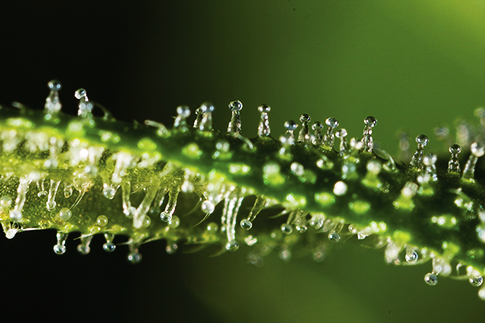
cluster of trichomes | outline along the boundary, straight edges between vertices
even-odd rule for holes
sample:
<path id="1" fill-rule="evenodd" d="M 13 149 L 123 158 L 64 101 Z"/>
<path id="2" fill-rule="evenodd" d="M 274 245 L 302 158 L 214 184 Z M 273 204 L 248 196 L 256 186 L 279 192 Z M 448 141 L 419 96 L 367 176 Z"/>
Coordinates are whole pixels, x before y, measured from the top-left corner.
<path id="1" fill-rule="evenodd" d="M 79 253 L 88 254 L 94 234 L 105 234 L 104 250 L 110 252 L 116 249 L 115 236 L 128 236 L 129 260 L 134 263 L 141 260 L 139 245 L 152 240 L 166 239 L 168 253 L 176 252 L 179 245 L 219 245 L 221 251 L 235 251 L 243 244 L 251 247 L 250 262 L 257 264 L 273 250 L 283 259 L 289 259 L 293 248 L 306 249 L 317 261 L 323 258 L 328 245 L 345 237 L 374 238 L 374 245 L 384 247 L 386 262 L 397 264 L 415 264 L 432 260 L 432 271 L 425 276 L 426 284 L 436 285 L 438 275 L 468 280 L 474 286 L 482 285 L 485 266 L 485 229 L 484 190 L 476 175 L 477 159 L 485 153 L 485 147 L 475 141 L 470 147 L 471 153 L 462 171 L 458 155 L 462 149 L 457 144 L 451 145 L 443 168 L 437 166 L 437 155 L 423 153 L 429 139 L 423 134 L 416 138 L 417 148 L 409 164 L 396 163 L 388 153 L 375 147 L 372 134 L 377 119 L 367 116 L 362 137 L 347 140 L 347 133 L 334 118 L 327 118 L 325 124 L 316 121 L 310 128 L 310 116 L 301 115 L 301 129 L 296 133 L 297 124 L 291 120 L 285 123 L 286 133 L 277 140 L 271 137 L 268 119 L 269 106 L 260 106 L 261 119 L 257 138 L 249 139 L 242 135 L 240 118 L 241 102 L 235 100 L 228 105 L 233 114 L 226 132 L 212 130 L 212 104 L 204 103 L 195 112 L 195 121 L 189 125 L 190 109 L 180 105 L 172 129 L 152 120 L 131 124 L 116 121 L 106 109 L 90 100 L 83 88 L 74 93 L 79 102 L 78 117 L 62 114 L 58 93 L 61 87 L 59 81 L 51 81 L 44 111 L 30 110 L 19 104 L 12 108 L 0 107 L 0 220 L 7 238 L 12 239 L 18 232 L 41 229 L 57 229 L 57 241 L 53 249 L 58 255 L 66 252 L 65 242 L 69 233 L 80 232 Z M 92 110 L 97 106 L 103 111 L 104 117 L 94 117 Z M 485 300 L 485 288 L 481 288 L 478 295 Z"/>

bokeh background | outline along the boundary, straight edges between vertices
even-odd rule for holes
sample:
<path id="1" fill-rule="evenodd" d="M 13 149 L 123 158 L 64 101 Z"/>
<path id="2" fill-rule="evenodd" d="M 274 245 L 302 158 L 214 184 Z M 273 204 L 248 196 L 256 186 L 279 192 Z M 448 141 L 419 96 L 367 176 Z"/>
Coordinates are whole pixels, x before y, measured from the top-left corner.
<path id="1" fill-rule="evenodd" d="M 381 1 L 266 0 L 261 1 L 113 1 L 20 1 L 1 4 L 0 17 L 0 103 L 19 101 L 33 108 L 42 109 L 47 91 L 46 83 L 55 77 L 63 82 L 61 97 L 65 110 L 74 114 L 78 108 L 72 93 L 79 87 L 87 88 L 89 98 L 105 105 L 119 118 L 125 121 L 151 119 L 170 124 L 177 105 L 186 104 L 195 109 L 202 101 L 211 100 L 216 107 L 215 126 L 224 130 L 229 120 L 228 102 L 237 98 L 245 104 L 242 113 L 243 133 L 249 137 L 256 136 L 259 116 L 256 107 L 263 103 L 271 106 L 270 122 L 275 136 L 282 134 L 284 121 L 299 118 L 300 113 L 309 113 L 315 121 L 335 116 L 352 136 L 360 136 L 365 116 L 374 115 L 378 120 L 374 138 L 391 154 L 397 151 L 397 129 L 407 130 L 413 137 L 420 133 L 432 134 L 435 125 L 452 124 L 457 117 L 473 118 L 473 110 L 485 103 L 485 1 L 431 1 L 427 0 Z M 153 242 L 142 247 L 143 262 L 135 267 L 125 261 L 127 247 L 120 246 L 113 255 L 101 251 L 102 237 L 93 239 L 91 255 L 81 256 L 75 251 L 76 241 L 69 239 L 67 254 L 61 257 L 54 255 L 55 231 L 20 234 L 12 240 L 0 239 L 2 284 L 1 305 L 2 317 L 23 320 L 75 321 L 200 322 L 423 322 L 484 321 L 485 306 L 468 283 L 443 278 L 435 288 L 428 287 L 422 279 L 432 266 L 396 267 L 385 264 L 382 251 L 363 248 L 352 242 L 336 245 L 322 263 L 295 256 L 288 264 L 272 255 L 261 268 L 247 264 L 244 251 L 212 258 L 213 250 L 192 254 L 165 255 L 163 242 Z M 445 152 L 440 144 L 432 139 L 428 151 Z"/>

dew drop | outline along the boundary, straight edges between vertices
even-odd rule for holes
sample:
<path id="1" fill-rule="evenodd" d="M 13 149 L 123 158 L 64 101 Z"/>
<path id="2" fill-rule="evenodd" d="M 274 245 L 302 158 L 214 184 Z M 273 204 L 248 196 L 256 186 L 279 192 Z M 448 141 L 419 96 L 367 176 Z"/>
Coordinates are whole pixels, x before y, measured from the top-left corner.
<path id="1" fill-rule="evenodd" d="M 483 277 L 481 276 L 478 276 L 474 277 L 470 277 L 469 280 L 470 284 L 475 287 L 478 287 L 482 285 L 483 283 Z"/>
<path id="2" fill-rule="evenodd" d="M 347 186 L 343 181 L 339 181 L 335 183 L 333 191 L 335 195 L 340 196 L 346 194 L 347 190 Z"/>
<path id="3" fill-rule="evenodd" d="M 434 286 L 438 283 L 438 279 L 437 276 L 433 273 L 429 273 L 425 275 L 424 280 L 429 286 Z"/>
<path id="4" fill-rule="evenodd" d="M 80 100 L 82 98 L 86 98 L 87 94 L 85 89 L 83 88 L 79 88 L 81 89 L 76 90 L 74 95 L 76 99 Z"/>
<path id="5" fill-rule="evenodd" d="M 242 221 L 241 219 L 240 225 L 243 229 L 248 230 L 250 230 L 252 227 L 252 222 L 247 219 L 243 219 Z"/>
<path id="6" fill-rule="evenodd" d="M 230 241 L 228 241 L 225 246 L 226 250 L 233 252 L 237 251 L 239 247 L 239 244 L 234 240 Z"/>
<path id="7" fill-rule="evenodd" d="M 279 258 L 282 260 L 287 261 L 291 260 L 291 251 L 286 248 L 283 248 L 279 253 Z"/>
<path id="8" fill-rule="evenodd" d="M 285 234 L 291 234 L 293 230 L 293 229 L 291 225 L 287 223 L 283 223 L 281 226 L 281 231 Z"/>
<path id="9" fill-rule="evenodd" d="M 72 214 L 71 210 L 67 208 L 62 208 L 59 213 L 59 218 L 64 221 L 68 221 L 71 218 Z"/>

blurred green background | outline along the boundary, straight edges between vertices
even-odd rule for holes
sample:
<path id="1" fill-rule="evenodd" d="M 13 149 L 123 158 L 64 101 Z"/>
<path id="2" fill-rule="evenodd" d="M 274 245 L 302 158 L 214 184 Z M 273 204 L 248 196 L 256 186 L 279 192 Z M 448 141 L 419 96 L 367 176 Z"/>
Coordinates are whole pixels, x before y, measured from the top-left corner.
<path id="1" fill-rule="evenodd" d="M 245 104 L 242 113 L 243 133 L 250 137 L 256 135 L 259 116 L 256 107 L 263 103 L 271 105 L 270 122 L 275 136 L 282 134 L 284 121 L 299 118 L 300 113 L 309 113 L 315 121 L 335 116 L 352 136 L 360 137 L 365 116 L 374 115 L 378 120 L 374 139 L 392 154 L 397 151 L 396 130 L 405 129 L 413 136 L 424 132 L 432 138 L 433 127 L 443 124 L 452 125 L 456 117 L 473 118 L 473 109 L 485 103 L 485 1 L 327 1 L 266 1 L 143 1 L 133 4 L 127 1 L 22 1 L 5 5 L 0 14 L 3 27 L 0 31 L 0 102 L 4 104 L 17 100 L 35 108 L 42 108 L 47 91 L 46 82 L 53 78 L 63 80 L 64 89 L 60 94 L 66 111 L 77 112 L 73 91 L 84 86 L 90 98 L 105 105 L 118 117 L 126 121 L 152 119 L 170 124 L 177 105 L 186 104 L 195 109 L 202 101 L 211 100 L 216 107 L 215 122 L 217 128 L 225 129 L 229 120 L 228 102 L 237 98 Z M 485 304 L 477 298 L 477 290 L 466 283 L 443 278 L 435 288 L 428 287 L 422 279 L 432 266 L 396 267 L 384 264 L 383 251 L 362 248 L 351 242 L 335 246 L 322 263 L 295 256 L 288 264 L 271 255 L 261 268 L 248 265 L 244 251 L 210 258 L 210 252 L 164 256 L 164 243 L 151 243 L 140 249 L 145 258 L 140 265 L 133 267 L 124 260 L 126 248 L 121 247 L 111 256 L 101 250 L 102 238 L 94 239 L 91 256 L 81 257 L 75 250 L 76 241 L 68 241 L 68 253 L 62 257 L 55 256 L 51 249 L 56 240 L 54 232 L 23 233 L 11 241 L 0 239 L 4 257 L 4 300 L 1 312 L 16 318 L 26 308 L 31 308 L 32 318 L 67 319 L 74 321 L 96 320 L 189 322 L 193 321 L 230 322 L 419 322 L 484 321 Z M 436 140 L 431 140 L 429 151 L 444 152 Z"/>

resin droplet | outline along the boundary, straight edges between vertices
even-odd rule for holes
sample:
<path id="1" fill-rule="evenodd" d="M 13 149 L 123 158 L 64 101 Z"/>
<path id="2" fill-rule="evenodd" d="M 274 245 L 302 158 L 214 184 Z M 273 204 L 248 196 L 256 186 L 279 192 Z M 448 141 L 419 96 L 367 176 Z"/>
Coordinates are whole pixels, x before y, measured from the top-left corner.
<path id="1" fill-rule="evenodd" d="M 59 212 L 58 216 L 59 216 L 60 219 L 64 221 L 68 221 L 71 218 L 72 214 L 71 210 L 67 208 L 62 208 Z"/>
<path id="2" fill-rule="evenodd" d="M 116 245 L 113 243 L 114 235 L 115 234 L 109 233 L 105 233 L 104 236 L 106 241 L 103 245 L 103 250 L 107 252 L 112 252 L 116 249 Z"/>
<path id="3" fill-rule="evenodd" d="M 227 131 L 229 134 L 236 135 L 240 134 L 241 130 L 241 123 L 240 112 L 243 107 L 243 105 L 240 100 L 236 100 L 229 103 L 228 107 L 232 114 L 231 119 L 228 125 Z"/>
<path id="4" fill-rule="evenodd" d="M 437 181 L 438 179 L 436 171 L 436 167 L 435 164 L 437 160 L 437 158 L 436 154 L 427 154 L 423 159 L 423 163 L 425 167 L 424 170 L 424 175 L 428 175 L 431 182 L 432 181 Z"/>
<path id="5" fill-rule="evenodd" d="M 213 105 L 212 104 L 208 102 L 204 102 L 198 110 L 200 109 L 202 112 L 202 117 L 201 117 L 199 122 L 198 123 L 198 129 L 202 131 L 211 131 L 212 129 L 212 113 L 213 113 L 215 109 Z M 195 124 L 194 122 L 194 126 L 195 128 Z M 199 117 L 198 115 L 197 118 Z"/>
<path id="6" fill-rule="evenodd" d="M 90 252 L 90 244 L 92 240 L 93 236 L 91 235 L 87 236 L 81 236 L 81 243 L 77 246 L 77 250 L 80 254 L 85 255 L 89 254 Z"/>
<path id="7" fill-rule="evenodd" d="M 67 233 L 58 232 L 56 235 L 57 239 L 57 243 L 53 248 L 54 252 L 59 255 L 63 255 L 66 251 L 65 243 L 67 239 L 68 235 Z"/>
<path id="8" fill-rule="evenodd" d="M 190 110 L 188 106 L 178 106 L 176 112 L 177 110 L 177 116 L 174 121 L 174 128 L 178 128 L 178 129 L 183 131 L 187 130 L 188 126 L 187 125 L 186 118 L 190 116 Z"/>
<path id="9" fill-rule="evenodd" d="M 142 256 L 138 251 L 137 249 L 128 254 L 127 258 L 129 262 L 133 264 L 137 264 L 141 262 L 142 258 Z"/>
<path id="10" fill-rule="evenodd" d="M 264 105 L 259 105 L 258 110 L 261 114 L 260 119 L 260 123 L 258 127 L 258 136 L 261 137 L 269 136 L 271 131 L 270 130 L 269 120 L 268 117 L 268 113 L 271 109 L 270 106 Z"/>
<path id="11" fill-rule="evenodd" d="M 415 139 L 417 143 L 417 149 L 414 154 L 411 160 L 410 165 L 410 166 L 421 169 L 423 166 L 423 152 L 424 148 L 428 143 L 428 138 L 426 135 L 422 134 L 418 135 Z"/>
<path id="12" fill-rule="evenodd" d="M 476 287 L 480 287 L 483 283 L 483 277 L 481 276 L 477 276 L 475 277 L 471 277 L 469 278 L 469 282 L 472 286 Z"/>
<path id="13" fill-rule="evenodd" d="M 377 123 L 377 120 L 372 116 L 368 116 L 364 121 L 365 126 L 364 129 L 363 133 L 363 137 L 361 141 L 363 145 L 363 151 L 370 152 L 372 152 L 373 146 L 373 139 L 372 135 L 373 129 Z"/>
<path id="14" fill-rule="evenodd" d="M 99 215 L 101 216 L 98 216 L 96 221 L 96 225 L 102 227 L 106 226 L 108 224 L 108 220 L 107 216 L 103 215 Z"/>
<path id="15" fill-rule="evenodd" d="M 435 286 L 438 282 L 438 280 L 437 275 L 436 275 L 433 273 L 429 273 L 425 275 L 424 280 L 429 286 Z"/>
<path id="16" fill-rule="evenodd" d="M 281 225 L 281 231 L 285 234 L 291 234 L 293 232 L 293 228 L 290 224 L 286 223 L 285 223 Z"/>
<path id="17" fill-rule="evenodd" d="M 298 140 L 300 142 L 306 143 L 307 144 L 311 143 L 311 138 L 309 130 L 309 123 L 311 120 L 310 116 L 307 114 L 302 114 L 300 117 L 300 121 L 302 124 L 302 128 L 299 133 Z"/>
<path id="18" fill-rule="evenodd" d="M 474 176 L 476 164 L 479 157 L 483 156 L 485 152 L 485 148 L 482 143 L 473 142 L 470 147 L 471 153 L 471 154 L 464 168 L 462 178 L 467 180 L 474 181 Z"/>
<path id="19" fill-rule="evenodd" d="M 243 198 L 236 193 L 231 193 L 230 196 L 225 199 L 223 212 L 221 218 L 222 230 L 226 232 L 227 240 L 226 249 L 229 251 L 236 251 L 239 247 L 236 241 L 235 234 L 235 229 L 236 225 L 237 217 Z"/>
<path id="20" fill-rule="evenodd" d="M 50 92 L 47 98 L 46 97 L 45 108 L 45 117 L 43 117 L 47 120 L 52 120 L 61 109 L 62 106 L 59 99 L 58 92 L 60 91 L 61 87 L 61 83 L 57 80 L 52 80 L 48 82 L 48 86 L 50 90 Z"/>
<path id="21" fill-rule="evenodd" d="M 294 131 L 298 126 L 298 125 L 295 121 L 291 120 L 287 120 L 284 125 L 286 129 L 286 136 L 287 138 L 291 138 L 295 139 Z M 294 143 L 294 140 L 293 141 Z"/>
<path id="22" fill-rule="evenodd" d="M 407 247 L 406 249 L 406 253 L 405 258 L 406 262 L 412 264 L 416 263 L 419 257 L 418 256 L 417 252 L 412 248 Z"/>
<path id="23" fill-rule="evenodd" d="M 74 96 L 79 100 L 78 111 L 78 115 L 85 118 L 91 118 L 92 116 L 93 104 L 89 101 L 86 90 L 82 88 L 80 88 L 75 92 Z"/>
<path id="24" fill-rule="evenodd" d="M 207 200 L 206 200 L 201 203 L 201 210 L 207 214 L 210 214 L 214 212 L 215 206 L 211 201 Z"/>
<path id="25" fill-rule="evenodd" d="M 326 119 L 326 125 L 328 126 L 324 139 L 324 145 L 333 149 L 334 143 L 334 130 L 339 124 L 338 120 L 334 118 L 331 117 Z"/>
<path id="26" fill-rule="evenodd" d="M 203 117 L 203 114 L 204 112 L 202 107 L 198 107 L 195 112 L 196 118 L 193 125 L 193 128 L 198 129 L 199 129 L 199 126 Z"/>
<path id="27" fill-rule="evenodd" d="M 349 147 L 346 136 L 348 134 L 345 128 L 342 128 L 336 132 L 335 136 L 340 139 L 339 149 L 341 157 L 347 154 L 349 150 Z"/>
<path id="28" fill-rule="evenodd" d="M 317 121 L 312 125 L 312 130 L 314 130 L 313 143 L 316 146 L 320 146 L 323 142 L 324 138 L 322 132 L 323 126 L 321 122 Z"/>
<path id="29" fill-rule="evenodd" d="M 458 159 L 458 155 L 461 151 L 461 147 L 457 144 L 454 144 L 450 146 L 449 151 L 451 153 L 451 157 L 449 162 L 448 165 L 448 172 L 458 172 L 458 174 L 461 170 L 460 164 Z"/>
<path id="30" fill-rule="evenodd" d="M 252 227 L 252 222 L 247 219 L 243 219 L 242 221 L 241 219 L 240 225 L 243 229 L 248 230 L 250 230 Z"/>

